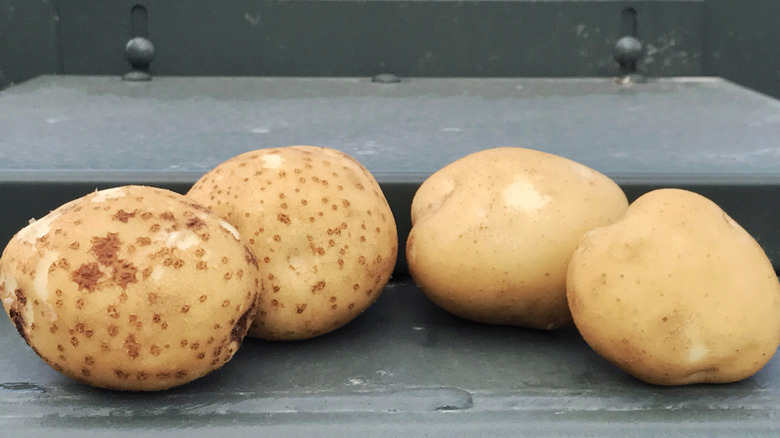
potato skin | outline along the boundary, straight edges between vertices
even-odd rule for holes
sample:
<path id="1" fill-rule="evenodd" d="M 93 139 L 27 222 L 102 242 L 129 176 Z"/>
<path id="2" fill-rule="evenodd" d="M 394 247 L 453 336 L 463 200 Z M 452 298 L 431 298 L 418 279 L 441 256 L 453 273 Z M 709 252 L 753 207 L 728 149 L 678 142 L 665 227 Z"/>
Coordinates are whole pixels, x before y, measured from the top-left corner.
<path id="1" fill-rule="evenodd" d="M 771 358 L 780 344 L 780 284 L 768 258 L 757 242 L 741 227 L 713 202 L 695 193 L 677 189 L 662 189 L 647 193 L 632 203 L 623 221 L 587 233 L 573 257 L 568 272 L 568 299 L 575 323 L 584 338 L 597 353 L 635 377 L 648 383 L 660 385 L 680 385 L 696 383 L 724 383 L 742 380 L 758 372 Z"/>
<path id="2" fill-rule="evenodd" d="M 44 361 L 57 371 L 80 382 L 108 389 L 138 391 L 162 390 L 190 382 L 224 365 L 238 349 L 256 312 L 256 302 L 262 287 L 257 261 L 248 246 L 238 238 L 237 232 L 214 213 L 192 200 L 171 191 L 141 186 L 126 186 L 95 192 L 66 204 L 21 230 L 7 245 L 0 260 L 0 295 L 6 312 L 23 338 Z"/>
<path id="3" fill-rule="evenodd" d="M 250 151 L 225 161 L 206 174 L 193 187 L 187 194 L 217 212 L 236 227 L 249 241 L 265 273 L 268 292 L 260 301 L 258 315 L 250 330 L 249 336 L 276 341 L 304 340 L 330 332 L 350 322 L 377 299 L 390 277 L 396 262 L 398 243 L 395 219 L 378 183 L 365 167 L 348 155 L 334 149 L 311 146 L 290 146 Z"/>
<path id="4" fill-rule="evenodd" d="M 582 235 L 589 229 L 614 222 L 622 216 L 628 204 L 623 191 L 609 178 L 583 165 L 559 156 L 529 149 L 508 147 L 484 150 L 459 159 L 433 174 L 421 185 L 413 200 L 411 212 L 413 226 L 406 244 L 406 254 L 410 272 L 419 288 L 436 304 L 455 315 L 478 322 L 546 329 L 571 326 L 571 318 L 566 300 L 565 279 L 568 262 Z"/>

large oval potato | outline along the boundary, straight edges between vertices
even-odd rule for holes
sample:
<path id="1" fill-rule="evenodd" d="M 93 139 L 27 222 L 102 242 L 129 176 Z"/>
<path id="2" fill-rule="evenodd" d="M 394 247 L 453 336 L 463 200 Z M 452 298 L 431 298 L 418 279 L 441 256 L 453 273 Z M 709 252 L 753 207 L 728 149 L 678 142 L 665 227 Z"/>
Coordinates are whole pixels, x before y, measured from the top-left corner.
<path id="1" fill-rule="evenodd" d="M 575 323 L 584 338 L 596 352 L 637 378 L 652 384 L 675 385 L 706 382 L 717 383 L 738 381 L 753 375 L 769 361 L 780 344 L 780 283 L 766 254 L 753 238 L 712 201 L 692 192 L 676 189 L 662 189 L 645 194 L 630 206 L 624 219 L 615 224 L 593 230 L 586 234 L 572 259 L 568 273 L 568 298 Z"/>
<path id="2" fill-rule="evenodd" d="M 394 217 L 380 187 L 368 170 L 350 156 L 334 149 L 308 146 L 292 146 L 251 151 L 227 160 L 203 176 L 187 194 L 220 214 L 246 237 L 257 255 L 266 276 L 268 293 L 260 300 L 258 316 L 250 330 L 250 336 L 271 340 L 302 340 L 330 332 L 352 320 L 376 300 L 386 284 L 395 266 L 398 243 Z"/>
<path id="3" fill-rule="evenodd" d="M 64 205 L 19 231 L 7 245 L 0 260 L 0 297 L 8 315 L 22 337 L 45 362 L 64 375 L 94 386 L 122 390 L 160 390 L 187 383 L 224 365 L 239 348 L 256 313 L 256 300 L 263 286 L 257 260 L 232 226 L 201 205 L 177 193 L 149 187 L 127 186 L 95 192 Z"/>
<path id="4" fill-rule="evenodd" d="M 569 260 L 583 234 L 590 229 L 615 222 L 624 214 L 628 204 L 623 191 L 608 177 L 572 160 L 535 150 L 519 148 L 498 148 L 481 151 L 459 159 L 430 176 L 414 195 L 411 212 L 413 225 L 407 243 L 407 259 L 410 271 L 417 285 L 432 301 L 453 314 L 479 322 L 550 329 L 571 325 L 571 317 L 566 300 L 565 279 Z"/>

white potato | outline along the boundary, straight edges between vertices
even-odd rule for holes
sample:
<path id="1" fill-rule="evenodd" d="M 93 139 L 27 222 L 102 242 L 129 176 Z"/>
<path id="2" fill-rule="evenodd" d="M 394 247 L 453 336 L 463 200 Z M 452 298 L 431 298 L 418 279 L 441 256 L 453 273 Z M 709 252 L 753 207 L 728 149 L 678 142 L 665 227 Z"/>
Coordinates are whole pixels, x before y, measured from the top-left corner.
<path id="1" fill-rule="evenodd" d="M 568 298 L 576 326 L 595 351 L 627 372 L 648 383 L 663 385 L 678 385 L 703 382 L 718 383 L 738 381 L 753 375 L 769 361 L 780 344 L 780 284 L 768 258 L 757 242 L 716 204 L 700 195 L 680 189 L 662 189 L 645 194 L 630 206 L 624 219 L 610 226 L 595 229 L 586 234 L 572 259 L 568 273 Z"/>
<path id="2" fill-rule="evenodd" d="M 217 212 L 234 225 L 248 240 L 257 255 L 266 276 L 267 292 L 260 300 L 258 316 L 250 329 L 250 336 L 271 340 L 304 340 L 335 330 L 352 320 L 376 300 L 389 279 L 396 262 L 398 242 L 393 214 L 377 182 L 365 168 L 350 156 L 333 149 L 309 146 L 292 146 L 247 152 L 224 162 L 205 174 L 187 194 Z"/>
<path id="3" fill-rule="evenodd" d="M 612 223 L 622 217 L 628 204 L 623 191 L 608 177 L 572 160 L 535 150 L 519 148 L 497 148 L 478 152 L 460 159 L 436 172 L 425 181 L 415 195 L 411 211 L 413 226 L 407 242 L 407 259 L 410 271 L 418 286 L 432 301 L 453 314 L 479 322 L 550 329 L 571 325 L 571 318 L 566 301 L 565 278 L 569 260 L 583 234 L 594 227 Z"/>
<path id="4" fill-rule="evenodd" d="M 18 232 L 6 247 L 0 260 L 0 297 L 7 313 L 22 337 L 45 362 L 64 375 L 94 386 L 122 390 L 160 390 L 190 382 L 220 367 L 229 360 L 240 346 L 256 313 L 256 302 L 262 286 L 257 260 L 249 247 L 240 239 L 236 230 L 214 213 L 189 198 L 166 190 L 140 186 L 125 186 L 92 193 L 62 206 Z"/>

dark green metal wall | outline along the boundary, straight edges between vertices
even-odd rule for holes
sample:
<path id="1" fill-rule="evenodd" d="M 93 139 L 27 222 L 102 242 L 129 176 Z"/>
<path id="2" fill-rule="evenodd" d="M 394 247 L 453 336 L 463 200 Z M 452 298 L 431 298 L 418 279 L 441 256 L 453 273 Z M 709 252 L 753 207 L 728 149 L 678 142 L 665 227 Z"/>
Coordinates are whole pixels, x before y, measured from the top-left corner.
<path id="1" fill-rule="evenodd" d="M 149 38 L 156 44 L 156 57 L 150 69 L 155 75 L 340 76 L 370 76 L 387 71 L 403 76 L 519 76 L 612 76 L 619 72 L 611 54 L 615 41 L 621 37 L 621 12 L 628 7 L 637 10 L 638 36 L 645 44 L 647 58 L 638 67 L 649 76 L 679 76 L 702 75 L 721 76 L 773 96 L 780 97 L 780 58 L 776 49 L 780 38 L 780 2 L 772 0 L 599 1 L 587 0 L 545 2 L 523 0 L 503 1 L 399 1 L 315 0 L 291 1 L 267 0 L 183 0 L 168 2 L 137 0 L 0 0 L 0 88 L 43 74 L 77 74 L 122 75 L 130 66 L 123 56 L 124 45 L 132 35 L 130 11 L 135 4 L 148 9 Z"/>

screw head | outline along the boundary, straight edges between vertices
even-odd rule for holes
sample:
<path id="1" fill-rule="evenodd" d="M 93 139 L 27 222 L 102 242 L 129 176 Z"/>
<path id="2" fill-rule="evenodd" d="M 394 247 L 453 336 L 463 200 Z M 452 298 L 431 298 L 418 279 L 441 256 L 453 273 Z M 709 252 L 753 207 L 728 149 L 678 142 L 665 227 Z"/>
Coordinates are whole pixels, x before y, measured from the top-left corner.
<path id="1" fill-rule="evenodd" d="M 398 83 L 402 80 L 396 75 L 391 73 L 382 73 L 377 75 L 372 78 L 372 82 L 384 84 Z"/>
<path id="2" fill-rule="evenodd" d="M 632 36 L 624 36 L 616 42 L 613 53 L 614 58 L 620 63 L 636 62 L 641 59 L 643 51 L 643 45 L 638 39 Z"/>
<path id="3" fill-rule="evenodd" d="M 155 55 L 155 51 L 154 46 L 150 40 L 142 37 L 136 37 L 129 40 L 125 48 L 125 58 L 135 66 L 147 67 L 151 62 Z"/>

